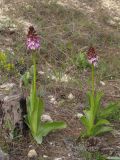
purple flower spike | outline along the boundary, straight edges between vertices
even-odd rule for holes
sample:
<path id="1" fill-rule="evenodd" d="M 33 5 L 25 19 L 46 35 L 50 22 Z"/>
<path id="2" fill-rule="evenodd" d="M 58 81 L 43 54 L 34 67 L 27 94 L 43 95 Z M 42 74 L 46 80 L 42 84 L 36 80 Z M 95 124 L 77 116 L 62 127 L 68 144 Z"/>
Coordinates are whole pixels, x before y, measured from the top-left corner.
<path id="1" fill-rule="evenodd" d="M 29 29 L 27 37 L 27 49 L 30 50 L 36 50 L 40 48 L 40 37 L 37 37 L 39 36 L 35 33 L 37 32 L 35 31 L 33 26 L 30 26 Z"/>
<path id="2" fill-rule="evenodd" d="M 88 61 L 89 63 L 94 65 L 96 67 L 98 63 L 98 57 L 96 53 L 94 48 L 92 47 L 90 47 L 87 54 Z"/>

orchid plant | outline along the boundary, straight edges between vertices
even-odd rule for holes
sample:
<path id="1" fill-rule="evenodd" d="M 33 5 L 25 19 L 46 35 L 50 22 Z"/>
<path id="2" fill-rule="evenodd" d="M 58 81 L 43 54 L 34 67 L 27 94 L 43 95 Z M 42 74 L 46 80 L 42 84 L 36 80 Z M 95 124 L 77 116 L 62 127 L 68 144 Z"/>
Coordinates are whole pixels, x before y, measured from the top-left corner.
<path id="1" fill-rule="evenodd" d="M 92 47 L 90 47 L 87 54 L 88 60 L 88 61 L 91 65 L 92 69 L 92 89 L 89 93 L 88 91 L 89 106 L 85 111 L 84 109 L 84 114 L 80 119 L 85 128 L 85 131 L 81 133 L 80 137 L 88 137 L 97 136 L 106 132 L 108 132 L 112 130 L 112 128 L 109 121 L 106 119 L 113 111 L 116 106 L 117 108 L 117 104 L 116 103 L 112 103 L 107 106 L 103 109 L 102 107 L 101 109 L 101 99 L 103 95 L 103 93 L 99 92 L 95 92 L 95 88 L 94 83 L 95 83 L 94 72 L 95 68 L 98 64 L 98 57 L 96 53 L 94 48 Z"/>
<path id="2" fill-rule="evenodd" d="M 33 78 L 31 86 L 30 96 L 27 99 L 27 109 L 26 122 L 32 134 L 32 135 L 39 145 L 40 143 L 41 145 L 43 137 L 45 137 L 48 133 L 57 129 L 61 129 L 66 128 L 66 123 L 62 122 L 54 121 L 56 122 L 50 122 L 42 123 L 41 118 L 42 115 L 44 111 L 44 102 L 42 98 L 38 96 L 37 97 L 36 74 L 37 71 L 36 66 L 36 55 L 35 51 L 40 48 L 40 39 L 36 33 L 37 32 L 33 29 L 35 28 L 31 26 L 29 29 L 28 35 L 27 38 L 27 49 L 30 51 L 32 51 L 33 69 Z"/>

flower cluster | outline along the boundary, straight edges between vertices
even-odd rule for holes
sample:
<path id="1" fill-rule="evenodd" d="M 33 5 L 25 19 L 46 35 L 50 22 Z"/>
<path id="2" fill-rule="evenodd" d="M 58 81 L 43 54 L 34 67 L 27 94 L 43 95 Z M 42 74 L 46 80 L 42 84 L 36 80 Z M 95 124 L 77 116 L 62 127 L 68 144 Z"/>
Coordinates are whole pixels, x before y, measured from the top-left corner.
<path id="1" fill-rule="evenodd" d="M 35 50 L 39 48 L 40 48 L 40 39 L 38 35 L 37 35 L 35 30 L 33 26 L 30 26 L 29 29 L 27 36 L 27 49 L 30 50 Z"/>
<path id="2" fill-rule="evenodd" d="M 90 47 L 87 53 L 88 62 L 91 64 L 94 64 L 92 65 L 97 66 L 98 62 L 98 57 L 96 53 L 94 48 L 92 47 Z"/>

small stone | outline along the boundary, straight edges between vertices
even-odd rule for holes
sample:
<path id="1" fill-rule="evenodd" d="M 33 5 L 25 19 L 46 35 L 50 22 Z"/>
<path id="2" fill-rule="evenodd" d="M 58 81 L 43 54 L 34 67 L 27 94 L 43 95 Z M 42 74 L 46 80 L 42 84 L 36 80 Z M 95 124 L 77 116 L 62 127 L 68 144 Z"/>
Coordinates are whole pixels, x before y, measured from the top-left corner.
<path id="1" fill-rule="evenodd" d="M 53 95 L 49 95 L 48 98 L 50 99 L 54 97 Z"/>
<path id="2" fill-rule="evenodd" d="M 78 113 L 74 116 L 79 119 L 84 115 L 82 113 Z"/>
<path id="3" fill-rule="evenodd" d="M 100 80 L 100 84 L 103 86 L 105 86 L 105 82 L 101 81 Z"/>
<path id="4" fill-rule="evenodd" d="M 53 160 L 62 160 L 62 158 L 56 158 Z"/>
<path id="5" fill-rule="evenodd" d="M 28 154 L 28 158 L 32 158 L 37 157 L 37 151 L 36 153 L 35 149 L 33 149 L 29 151 Z"/>
<path id="6" fill-rule="evenodd" d="M 68 99 L 72 100 L 73 98 L 74 100 L 74 97 L 72 93 L 71 92 L 68 96 Z"/>
<path id="7" fill-rule="evenodd" d="M 49 142 L 50 146 L 55 147 L 55 142 Z"/>
<path id="8" fill-rule="evenodd" d="M 8 90 L 12 89 L 15 85 L 14 83 L 6 83 L 2 85 L 1 84 L 0 88 L 8 91 Z"/>
<path id="9" fill-rule="evenodd" d="M 44 75 L 46 73 L 42 71 L 37 72 L 41 75 Z"/>
<path id="10" fill-rule="evenodd" d="M 52 98 L 51 98 L 50 102 L 54 104 L 56 104 L 56 101 L 54 97 Z"/>
<path id="11" fill-rule="evenodd" d="M 43 155 L 43 158 L 48 158 L 48 156 L 47 155 Z"/>
<path id="12" fill-rule="evenodd" d="M 50 115 L 44 114 L 41 116 L 41 121 L 44 122 L 53 122 L 52 117 L 51 119 Z"/>
<path id="13" fill-rule="evenodd" d="M 52 95 L 48 96 L 49 99 L 50 97 L 50 103 L 55 104 L 57 104 L 56 98 Z"/>
<path id="14" fill-rule="evenodd" d="M 51 142 L 48 143 L 51 145 L 53 145 L 53 143 Z"/>
<path id="15" fill-rule="evenodd" d="M 71 157 L 71 153 L 68 153 L 68 157 Z"/>

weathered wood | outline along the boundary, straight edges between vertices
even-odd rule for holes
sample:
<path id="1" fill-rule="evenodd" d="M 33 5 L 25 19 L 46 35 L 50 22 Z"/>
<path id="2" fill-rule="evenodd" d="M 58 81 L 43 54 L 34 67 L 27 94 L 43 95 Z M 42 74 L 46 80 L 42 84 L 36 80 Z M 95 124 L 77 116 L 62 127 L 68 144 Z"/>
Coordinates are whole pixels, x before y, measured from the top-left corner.
<path id="1" fill-rule="evenodd" d="M 22 109 L 21 111 L 22 106 L 20 106 L 21 93 L 20 92 L 18 88 L 16 87 L 18 86 L 14 86 L 13 88 L 8 91 L 4 90 L 2 92 L 0 95 L 0 124 L 1 128 L 5 131 L 7 130 L 9 132 L 14 131 L 12 130 L 20 128 L 18 129 L 21 130 L 22 130 L 23 126 L 23 122 Z M 24 105 L 23 107 L 25 107 Z"/>

